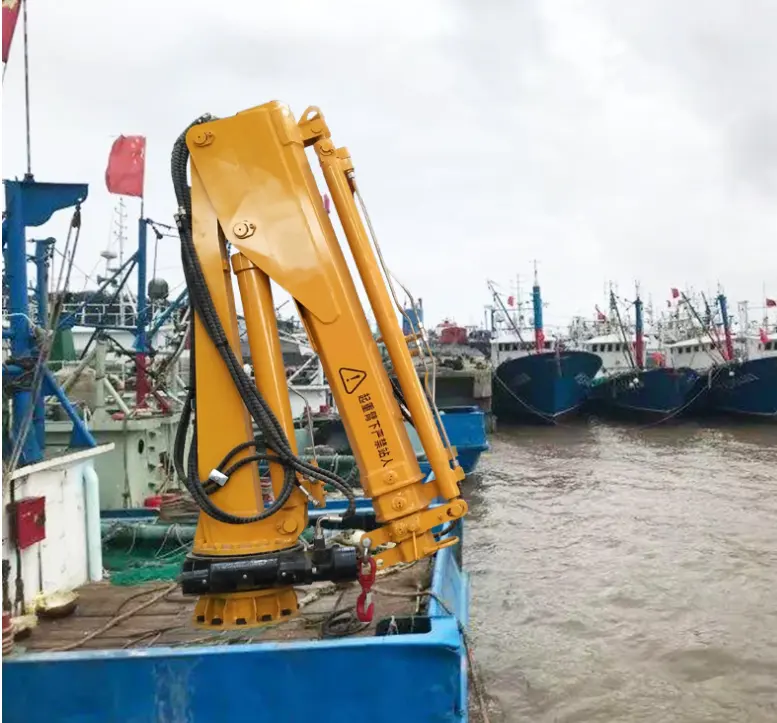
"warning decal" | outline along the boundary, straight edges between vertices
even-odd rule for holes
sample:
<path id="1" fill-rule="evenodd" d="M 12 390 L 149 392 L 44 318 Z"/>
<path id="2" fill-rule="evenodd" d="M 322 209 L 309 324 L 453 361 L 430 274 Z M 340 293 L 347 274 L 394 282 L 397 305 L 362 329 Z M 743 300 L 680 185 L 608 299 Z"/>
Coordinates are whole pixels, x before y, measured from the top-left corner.
<path id="1" fill-rule="evenodd" d="M 344 367 L 339 369 L 339 374 L 344 386 L 346 393 L 350 395 L 359 387 L 366 377 L 367 375 L 365 371 Z"/>

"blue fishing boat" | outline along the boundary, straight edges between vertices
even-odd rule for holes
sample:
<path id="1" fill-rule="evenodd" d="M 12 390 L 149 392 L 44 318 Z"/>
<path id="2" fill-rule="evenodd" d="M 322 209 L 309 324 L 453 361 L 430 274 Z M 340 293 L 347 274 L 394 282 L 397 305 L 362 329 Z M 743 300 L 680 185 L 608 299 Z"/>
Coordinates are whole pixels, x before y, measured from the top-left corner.
<path id="1" fill-rule="evenodd" d="M 719 414 L 769 420 L 777 419 L 777 342 L 763 328 L 760 339 L 750 339 L 745 332 L 735 349 L 726 296 L 719 292 L 716 301 L 716 314 L 707 306 L 706 318 L 702 318 L 683 294 L 683 300 L 703 330 L 697 339 L 688 339 L 669 345 L 671 363 L 675 366 L 688 365 L 700 374 L 696 388 L 702 402 L 694 405 L 693 412 L 701 414 Z M 721 327 L 723 332 L 722 339 L 719 333 Z"/>
<path id="2" fill-rule="evenodd" d="M 706 393 L 706 386 L 700 383 L 700 374 L 690 367 L 669 368 L 663 365 L 661 354 L 655 351 L 647 361 L 646 356 L 646 339 L 644 331 L 643 304 L 638 294 L 634 302 L 635 318 L 635 335 L 633 340 L 629 339 L 622 323 L 614 295 L 611 291 L 611 306 L 621 333 L 620 338 L 603 342 L 593 338 L 584 345 L 602 357 L 605 374 L 594 382 L 591 392 L 590 410 L 603 415 L 635 420 L 668 421 L 687 413 Z M 619 368 L 612 360 L 626 359 L 627 369 Z"/>
<path id="3" fill-rule="evenodd" d="M 601 366 L 601 358 L 586 351 L 559 350 L 535 353 L 505 361 L 498 366 L 494 374 L 493 402 L 495 415 L 501 421 L 555 423 L 567 416 L 578 412 L 587 400 L 590 392 L 592 381 Z"/>
<path id="4" fill-rule="evenodd" d="M 469 579 L 460 566 L 460 543 L 440 550 L 433 559 L 428 602 L 421 614 L 387 614 L 365 635 L 279 641 L 271 634 L 268 641 L 244 642 L 225 633 L 215 644 L 191 644 L 182 637 L 169 645 L 121 649 L 126 642 L 120 630 L 94 641 L 101 647 L 63 652 L 31 652 L 3 659 L 4 692 L 2 705 L 4 719 L 10 722 L 41 723 L 52 721 L 186 721 L 190 723 L 246 720 L 246 716 L 260 720 L 331 721 L 362 717 L 368 704 L 372 721 L 467 721 L 468 660 L 463 631 L 467 623 Z M 357 689 L 338 697 L 337 706 L 322 706 L 320 697 L 301 693 L 312 671 L 319 690 L 341 690 L 345 680 Z M 360 525 L 375 524 L 370 500 L 358 500 L 356 514 Z M 311 523 L 319 516 L 344 513 L 346 503 L 328 502 L 326 511 L 310 510 Z M 55 629 L 68 628 L 68 621 L 43 621 L 33 635 L 40 639 L 43 627 L 53 639 Z M 134 628 L 159 625 L 155 615 L 136 615 Z M 88 590 L 82 590 L 80 606 L 89 607 Z M 461 535 L 461 523 L 447 533 Z M 173 596 L 161 604 L 172 609 Z M 354 676 L 354 672 L 367 670 L 373 674 Z M 137 591 L 127 587 L 125 599 Z M 72 618 L 84 625 L 88 617 Z M 125 612 L 138 604 L 128 602 Z"/>
<path id="5" fill-rule="evenodd" d="M 474 472 L 483 453 L 489 449 L 486 433 L 485 414 L 481 409 L 475 406 L 459 406 L 440 408 L 440 417 L 446 434 L 451 445 L 456 451 L 458 461 L 467 475 Z M 423 454 L 423 448 L 417 440 L 417 436 L 411 432 L 411 441 L 419 456 L 419 466 L 426 475 L 431 471 L 431 467 Z"/>
<path id="6" fill-rule="evenodd" d="M 649 369 L 637 369 L 631 372 L 621 372 L 603 379 L 592 387 L 591 404 L 592 410 L 608 415 L 634 419 L 645 419 L 653 421 L 668 421 L 683 415 L 690 410 L 694 402 L 707 392 L 705 382 L 695 370 L 687 368 L 678 369 L 662 367 Z"/>
<path id="7" fill-rule="evenodd" d="M 439 408 L 442 425 L 451 446 L 456 449 L 458 461 L 466 474 L 474 473 L 483 452 L 489 449 L 484 412 L 478 406 L 451 406 Z M 314 418 L 314 432 L 311 439 L 311 434 L 305 426 L 297 430 L 300 449 L 312 448 L 314 444 L 323 449 L 327 449 L 341 458 L 341 464 L 350 464 L 353 459 L 353 453 L 342 421 L 338 415 L 333 414 L 319 419 Z M 422 445 L 412 425 L 406 421 L 405 427 L 418 460 L 422 472 L 427 475 L 431 470 Z"/>
<path id="8" fill-rule="evenodd" d="M 541 293 L 535 270 L 535 280 L 532 293 L 533 309 L 534 342 L 524 341 L 518 325 L 513 319 L 498 294 L 492 289 L 494 299 L 512 328 L 512 334 L 496 336 L 491 343 L 494 372 L 493 405 L 495 415 L 501 421 L 544 423 L 554 424 L 563 418 L 579 411 L 588 398 L 592 381 L 602 366 L 601 357 L 586 351 L 563 349 L 560 342 L 553 343 L 545 339 L 543 326 Z"/>
<path id="9" fill-rule="evenodd" d="M 709 406 L 712 411 L 748 417 L 777 421 L 777 356 L 773 356 L 732 362 L 720 367 L 709 388 Z"/>
<path id="10" fill-rule="evenodd" d="M 749 356 L 747 344 L 744 350 L 745 358 L 737 359 L 735 355 L 726 298 L 721 292 L 716 299 L 723 326 L 725 342 L 725 362 L 713 373 L 709 386 L 709 406 L 712 411 L 740 416 L 772 420 L 777 420 L 777 355 L 773 350 L 775 345 L 765 332 L 755 356 Z"/>

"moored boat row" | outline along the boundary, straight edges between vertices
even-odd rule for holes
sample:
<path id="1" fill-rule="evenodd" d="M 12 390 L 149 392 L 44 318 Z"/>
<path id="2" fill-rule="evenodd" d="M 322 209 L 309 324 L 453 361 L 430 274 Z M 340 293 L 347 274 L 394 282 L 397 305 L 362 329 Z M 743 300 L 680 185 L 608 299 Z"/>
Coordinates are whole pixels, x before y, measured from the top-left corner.
<path id="1" fill-rule="evenodd" d="M 583 336 L 546 340 L 542 324 L 542 301 L 536 275 L 532 295 L 534 339 L 525 339 L 520 328 L 521 313 L 511 313 L 513 297 L 506 304 L 491 285 L 495 305 L 508 328 L 495 329 L 491 343 L 494 380 L 493 398 L 494 412 L 500 421 L 556 424 L 574 414 L 661 424 L 679 418 L 720 414 L 777 420 L 777 330 L 770 331 L 767 316 L 757 336 L 745 333 L 734 339 L 725 296 L 719 292 L 713 309 L 705 302 L 705 318 L 698 314 L 689 298 L 676 292 L 692 324 L 680 331 L 675 327 L 670 337 L 660 323 L 656 331 L 646 332 L 642 301 L 638 293 L 628 305 L 634 313 L 634 325 L 626 324 L 615 294 L 610 292 L 610 317 L 597 310 L 597 323 Z M 767 309 L 773 306 L 767 298 Z"/>

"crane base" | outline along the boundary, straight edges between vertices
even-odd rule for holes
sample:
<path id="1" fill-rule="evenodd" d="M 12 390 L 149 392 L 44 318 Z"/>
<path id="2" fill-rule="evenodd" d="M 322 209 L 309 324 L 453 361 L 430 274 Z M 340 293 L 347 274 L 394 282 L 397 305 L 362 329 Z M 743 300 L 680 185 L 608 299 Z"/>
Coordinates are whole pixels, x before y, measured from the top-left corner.
<path id="1" fill-rule="evenodd" d="M 287 619 L 297 614 L 298 610 L 297 597 L 293 587 L 284 587 L 258 591 L 238 592 L 219 595 L 201 596 L 196 604 L 194 614 L 194 623 L 197 627 L 222 630 L 239 629 L 267 625 L 282 619 Z"/>

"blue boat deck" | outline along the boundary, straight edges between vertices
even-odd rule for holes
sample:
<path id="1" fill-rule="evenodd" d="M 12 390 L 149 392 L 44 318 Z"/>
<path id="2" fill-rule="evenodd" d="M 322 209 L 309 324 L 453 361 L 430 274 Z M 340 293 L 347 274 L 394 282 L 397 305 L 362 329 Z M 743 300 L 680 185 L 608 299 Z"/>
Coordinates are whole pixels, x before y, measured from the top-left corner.
<path id="1" fill-rule="evenodd" d="M 376 589 L 400 595 L 376 595 L 376 622 L 356 634 L 340 638 L 323 636 L 321 623 L 335 610 L 351 607 L 360 588 L 355 583 L 308 586 L 300 596 L 302 610 L 297 617 L 263 629 L 211 632 L 193 628 L 189 621 L 193 602 L 164 583 L 124 588 L 104 583 L 82 587 L 79 607 L 72 616 L 57 621 L 42 621 L 25 643 L 28 653 L 3 660 L 4 689 L 15 693 L 3 696 L 3 714 L 9 722 L 66 721 L 170 721 L 191 723 L 219 720 L 337 721 L 366 714 L 375 721 L 467 721 L 467 658 L 460 626 L 466 626 L 468 617 L 468 578 L 460 569 L 461 544 L 441 550 L 436 556 L 377 578 Z M 156 590 L 161 599 L 66 653 L 51 650 L 79 643 L 112 620 L 152 599 Z M 358 514 L 368 515 L 368 505 L 360 504 Z"/>

